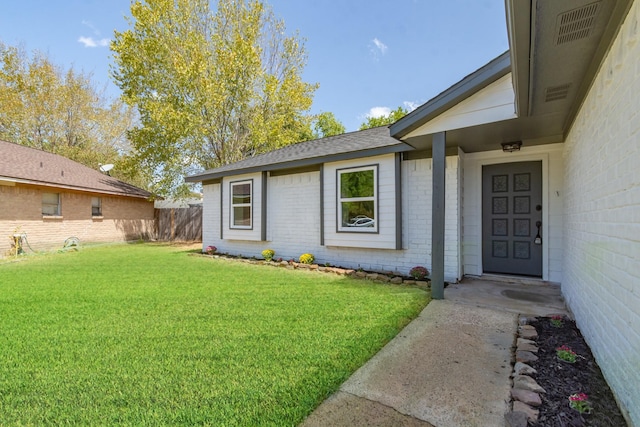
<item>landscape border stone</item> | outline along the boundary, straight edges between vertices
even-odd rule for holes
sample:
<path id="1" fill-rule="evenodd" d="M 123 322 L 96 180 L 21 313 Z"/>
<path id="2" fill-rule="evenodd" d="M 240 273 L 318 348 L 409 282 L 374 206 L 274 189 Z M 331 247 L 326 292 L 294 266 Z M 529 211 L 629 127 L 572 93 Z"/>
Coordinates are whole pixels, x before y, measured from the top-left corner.
<path id="1" fill-rule="evenodd" d="M 505 421 L 509 427 L 526 427 L 529 422 L 534 422 L 538 421 L 539 411 L 533 407 L 542 405 L 541 393 L 545 393 L 545 390 L 530 376 L 537 371 L 526 363 L 537 360 L 539 358 L 534 354 L 538 352 L 537 344 L 533 339 L 537 338 L 537 332 L 533 326 L 529 325 L 530 321 L 538 320 L 534 317 L 529 317 L 520 315 L 518 321 L 518 335 L 516 339 L 515 358 L 515 362 L 512 375 L 513 385 L 511 392 L 512 402 L 512 410 L 505 415 Z"/>
<path id="2" fill-rule="evenodd" d="M 224 254 L 203 254 L 192 254 L 211 258 L 220 259 L 231 261 L 239 261 L 252 264 L 269 266 L 274 267 L 282 267 L 290 269 L 301 269 L 352 277 L 353 278 L 373 281 L 381 283 L 388 283 L 402 285 L 416 286 L 422 288 L 430 288 L 430 280 L 416 280 L 412 278 L 403 277 L 399 272 L 386 271 L 382 272 L 358 270 L 343 268 L 326 265 L 298 263 L 293 260 L 289 261 L 268 261 L 260 259 L 244 258 L 241 256 L 231 256 Z"/>

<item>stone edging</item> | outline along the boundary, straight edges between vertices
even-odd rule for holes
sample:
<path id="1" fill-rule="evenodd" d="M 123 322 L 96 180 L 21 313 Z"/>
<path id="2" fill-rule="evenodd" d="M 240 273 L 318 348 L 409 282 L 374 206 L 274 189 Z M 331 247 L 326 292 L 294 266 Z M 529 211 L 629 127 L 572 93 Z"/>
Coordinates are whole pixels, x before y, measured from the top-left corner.
<path id="1" fill-rule="evenodd" d="M 518 334 L 516 342 L 515 361 L 514 369 L 512 375 L 513 385 L 511 391 L 511 396 L 513 404 L 512 410 L 505 415 L 506 424 L 510 427 L 526 427 L 530 420 L 533 424 L 538 420 L 539 410 L 534 408 L 541 406 L 542 402 L 540 394 L 547 392 L 530 376 L 538 372 L 527 363 L 538 361 L 537 352 L 539 351 L 535 340 L 538 336 L 535 328 L 528 323 L 538 320 L 534 317 L 527 317 L 520 314 L 518 322 Z"/>
<path id="2" fill-rule="evenodd" d="M 346 276 L 359 279 L 374 281 L 382 283 L 386 283 L 408 285 L 414 285 L 423 288 L 430 288 L 430 281 L 425 281 L 408 279 L 397 273 L 393 272 L 372 272 L 350 269 L 346 269 L 337 267 L 323 266 L 316 264 L 307 264 L 290 261 L 269 261 L 257 259 L 239 258 L 233 258 L 222 255 L 214 254 L 215 255 L 201 254 L 201 256 L 248 263 L 252 264 L 291 269 L 303 269 Z"/>

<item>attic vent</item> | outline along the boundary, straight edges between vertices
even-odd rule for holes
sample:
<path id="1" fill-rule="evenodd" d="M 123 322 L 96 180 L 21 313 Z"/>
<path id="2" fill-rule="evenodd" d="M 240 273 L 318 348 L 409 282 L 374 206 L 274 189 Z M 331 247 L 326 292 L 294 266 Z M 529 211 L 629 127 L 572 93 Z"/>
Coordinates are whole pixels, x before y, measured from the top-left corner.
<path id="1" fill-rule="evenodd" d="M 595 24 L 597 14 L 599 10 L 600 2 L 595 2 L 576 9 L 571 10 L 558 16 L 557 25 L 557 33 L 556 44 L 559 45 L 583 39 L 588 37 Z"/>
<path id="2" fill-rule="evenodd" d="M 545 102 L 549 102 L 559 100 L 565 99 L 568 95 L 569 90 L 571 86 L 571 83 L 561 85 L 552 87 L 548 87 L 545 92 Z"/>

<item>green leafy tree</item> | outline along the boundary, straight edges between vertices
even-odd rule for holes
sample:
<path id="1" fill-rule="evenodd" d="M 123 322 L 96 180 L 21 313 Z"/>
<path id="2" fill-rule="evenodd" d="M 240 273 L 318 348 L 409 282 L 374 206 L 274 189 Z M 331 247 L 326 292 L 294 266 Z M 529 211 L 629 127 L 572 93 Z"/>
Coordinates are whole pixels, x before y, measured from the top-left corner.
<path id="1" fill-rule="evenodd" d="M 366 122 L 362 123 L 359 129 L 362 130 L 380 126 L 389 125 L 395 122 L 405 116 L 409 111 L 401 106 L 396 109 L 392 111 L 387 115 L 378 117 L 368 117 Z"/>
<path id="2" fill-rule="evenodd" d="M 0 138 L 9 141 L 65 156 L 95 169 L 101 163 L 121 163 L 128 148 L 126 132 L 134 123 L 134 112 L 119 100 L 110 101 L 101 90 L 97 90 L 89 75 L 70 69 L 66 70 L 56 65 L 44 54 L 37 52 L 28 54 L 24 48 L 6 45 L 0 42 Z M 117 177 L 145 186 L 133 169 L 133 175 L 126 174 L 122 169 L 116 168 L 113 172 Z"/>
<path id="3" fill-rule="evenodd" d="M 304 49 L 297 35 L 286 37 L 284 25 L 265 4 L 256 0 L 219 0 L 215 12 L 210 9 L 208 0 L 139 0 L 132 3 L 130 29 L 116 33 L 111 46 L 114 56 L 113 79 L 122 90 L 124 102 L 138 109 L 141 122 L 129 134 L 137 161 L 153 179 L 155 190 L 163 195 L 182 194 L 187 190 L 182 178 L 185 174 L 226 164 L 298 141 L 310 131 L 311 116 L 307 115 L 317 85 L 304 83 L 300 77 L 307 60 Z"/>
<path id="4" fill-rule="evenodd" d="M 313 126 L 313 138 L 317 139 L 320 138 L 332 136 L 342 134 L 345 132 L 345 127 L 340 121 L 336 119 L 333 113 L 329 112 L 323 112 L 316 116 Z"/>

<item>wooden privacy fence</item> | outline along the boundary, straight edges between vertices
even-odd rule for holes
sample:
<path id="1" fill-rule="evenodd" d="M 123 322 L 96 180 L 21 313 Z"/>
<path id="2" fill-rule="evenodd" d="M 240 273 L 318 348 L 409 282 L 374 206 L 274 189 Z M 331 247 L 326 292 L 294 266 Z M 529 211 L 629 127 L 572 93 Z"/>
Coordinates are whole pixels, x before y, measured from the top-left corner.
<path id="1" fill-rule="evenodd" d="M 158 240 L 165 241 L 202 241 L 202 206 L 192 206 L 188 208 L 164 208 L 155 210 Z"/>

